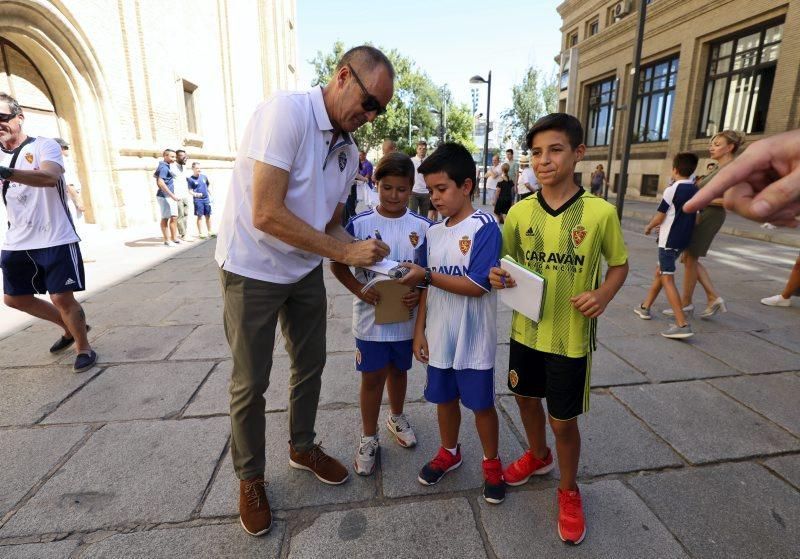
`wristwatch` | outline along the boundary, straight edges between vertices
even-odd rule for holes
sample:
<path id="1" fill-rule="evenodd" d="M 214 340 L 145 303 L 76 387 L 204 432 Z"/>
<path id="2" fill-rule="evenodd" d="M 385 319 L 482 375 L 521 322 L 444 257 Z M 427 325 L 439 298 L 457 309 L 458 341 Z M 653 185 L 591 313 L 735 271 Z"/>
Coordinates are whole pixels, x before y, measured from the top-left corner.
<path id="1" fill-rule="evenodd" d="M 5 180 L 10 178 L 13 172 L 11 168 L 0 166 L 0 179 L 1 179 Z"/>
<path id="2" fill-rule="evenodd" d="M 431 268 L 427 267 L 425 269 L 425 273 L 424 278 L 422 284 L 425 287 L 429 287 L 432 282 L 432 272 Z"/>

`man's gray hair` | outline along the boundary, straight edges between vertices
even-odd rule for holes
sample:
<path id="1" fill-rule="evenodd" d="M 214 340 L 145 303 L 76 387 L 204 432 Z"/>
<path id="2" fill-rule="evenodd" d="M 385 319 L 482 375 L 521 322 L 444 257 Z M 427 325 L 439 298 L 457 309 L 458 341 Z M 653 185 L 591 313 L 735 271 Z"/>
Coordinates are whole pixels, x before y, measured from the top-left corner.
<path id="1" fill-rule="evenodd" d="M 385 66 L 391 79 L 395 80 L 395 71 L 391 62 L 385 54 L 377 48 L 367 45 L 361 45 L 350 49 L 345 53 L 337 64 L 336 72 L 349 64 L 359 66 L 371 71 L 379 65 Z"/>
<path id="2" fill-rule="evenodd" d="M 5 102 L 8 104 L 12 114 L 17 115 L 22 113 L 22 110 L 16 99 L 4 92 L 0 92 L 0 102 Z"/>

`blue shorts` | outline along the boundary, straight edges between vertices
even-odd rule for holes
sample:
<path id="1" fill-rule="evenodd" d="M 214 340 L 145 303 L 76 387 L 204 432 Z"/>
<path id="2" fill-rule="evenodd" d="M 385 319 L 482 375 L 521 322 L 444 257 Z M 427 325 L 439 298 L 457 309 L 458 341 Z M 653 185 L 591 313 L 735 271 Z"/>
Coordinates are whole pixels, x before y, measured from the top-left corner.
<path id="1" fill-rule="evenodd" d="M 494 406 L 495 401 L 494 369 L 481 370 L 473 369 L 442 369 L 429 365 L 427 369 L 427 379 L 424 394 L 427 401 L 437 404 L 445 404 L 459 397 L 465 407 L 473 411 L 480 411 Z"/>
<path id="2" fill-rule="evenodd" d="M 356 351 L 355 362 L 356 370 L 362 372 L 375 372 L 390 364 L 394 365 L 399 371 L 408 371 L 412 365 L 412 340 L 406 340 L 391 342 L 369 341 L 361 340 L 356 338 Z"/>
<path id="3" fill-rule="evenodd" d="M 209 200 L 194 199 L 194 212 L 195 216 L 199 217 L 204 216 L 211 216 L 211 205 Z"/>
<path id="4" fill-rule="evenodd" d="M 682 250 L 680 249 L 665 248 L 659 247 L 658 250 L 658 261 L 661 275 L 674 275 L 676 270 L 676 262 Z"/>
<path id="5" fill-rule="evenodd" d="M 23 250 L 3 250 L 0 256 L 0 266 L 3 272 L 3 289 L 5 294 L 12 296 L 81 291 L 85 290 L 85 278 L 82 258 L 78 242 L 69 244 L 39 249 Z"/>

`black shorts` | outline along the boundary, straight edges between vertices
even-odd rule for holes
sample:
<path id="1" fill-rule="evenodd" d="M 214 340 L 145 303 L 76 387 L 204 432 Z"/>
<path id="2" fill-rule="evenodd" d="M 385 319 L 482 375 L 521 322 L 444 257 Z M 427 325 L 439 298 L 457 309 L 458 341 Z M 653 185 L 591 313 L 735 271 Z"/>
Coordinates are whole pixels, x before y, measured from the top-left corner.
<path id="1" fill-rule="evenodd" d="M 574 358 L 539 351 L 528 347 L 512 339 L 510 345 L 508 387 L 514 394 L 522 397 L 545 398 L 550 416 L 558 420 L 568 420 L 587 412 L 589 407 L 590 369 L 590 356 Z"/>
<path id="2" fill-rule="evenodd" d="M 85 287 L 85 274 L 78 242 L 69 244 L 39 249 L 21 250 L 3 250 L 0 259 L 3 275 L 3 289 L 5 294 L 12 296 L 83 291 Z"/>

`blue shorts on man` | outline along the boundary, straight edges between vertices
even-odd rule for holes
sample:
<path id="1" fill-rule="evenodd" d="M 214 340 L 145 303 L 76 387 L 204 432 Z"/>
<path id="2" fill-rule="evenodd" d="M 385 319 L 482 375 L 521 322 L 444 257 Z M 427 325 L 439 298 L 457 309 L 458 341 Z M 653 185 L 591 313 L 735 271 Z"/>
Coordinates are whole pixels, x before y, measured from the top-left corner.
<path id="1" fill-rule="evenodd" d="M 25 250 L 3 250 L 0 259 L 0 265 L 3 271 L 3 284 L 4 294 L 13 296 L 80 291 L 85 289 L 85 278 L 83 262 L 78 242 L 46 248 Z"/>

